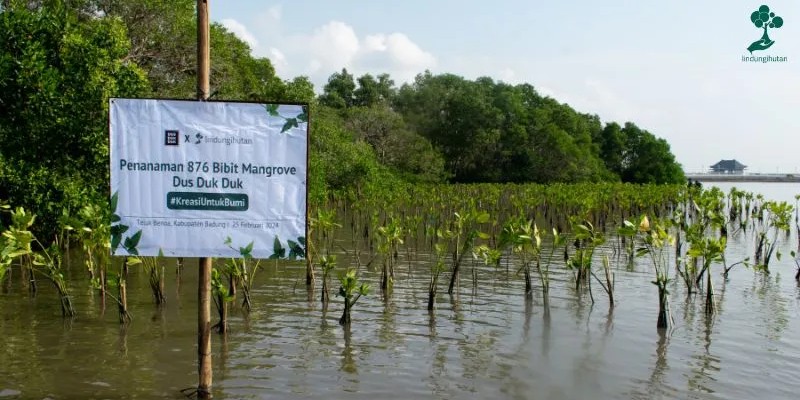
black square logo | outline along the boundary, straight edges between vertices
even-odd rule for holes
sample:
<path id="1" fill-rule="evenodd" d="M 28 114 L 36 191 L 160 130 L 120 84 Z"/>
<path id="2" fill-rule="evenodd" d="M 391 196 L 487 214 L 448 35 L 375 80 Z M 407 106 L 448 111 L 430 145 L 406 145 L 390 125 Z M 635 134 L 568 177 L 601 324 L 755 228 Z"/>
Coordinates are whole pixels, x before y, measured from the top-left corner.
<path id="1" fill-rule="evenodd" d="M 178 146 L 179 144 L 179 131 L 177 130 L 165 130 L 165 145 L 168 146 Z"/>

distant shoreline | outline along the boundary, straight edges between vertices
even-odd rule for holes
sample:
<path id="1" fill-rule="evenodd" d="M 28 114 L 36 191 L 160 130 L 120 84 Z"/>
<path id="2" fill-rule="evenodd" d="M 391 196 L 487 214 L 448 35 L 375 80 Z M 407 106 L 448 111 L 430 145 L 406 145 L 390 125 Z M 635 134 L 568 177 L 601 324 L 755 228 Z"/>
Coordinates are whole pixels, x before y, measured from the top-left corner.
<path id="1" fill-rule="evenodd" d="M 689 180 L 703 182 L 800 182 L 800 174 L 726 174 L 686 174 L 686 178 Z"/>

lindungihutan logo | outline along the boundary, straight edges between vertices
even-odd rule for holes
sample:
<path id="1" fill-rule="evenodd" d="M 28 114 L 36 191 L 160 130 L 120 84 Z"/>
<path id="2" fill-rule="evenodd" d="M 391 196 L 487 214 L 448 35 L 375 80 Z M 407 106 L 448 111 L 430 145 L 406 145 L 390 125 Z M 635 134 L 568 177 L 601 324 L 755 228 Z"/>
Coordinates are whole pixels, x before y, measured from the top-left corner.
<path id="1" fill-rule="evenodd" d="M 753 51 L 763 51 L 771 48 L 777 42 L 769 36 L 770 30 L 778 29 L 782 27 L 784 23 L 783 18 L 777 14 L 766 5 L 761 5 L 758 9 L 751 13 L 750 18 L 751 22 L 755 27 L 763 30 L 761 38 L 751 43 L 747 48 L 751 56 L 742 56 L 742 62 L 786 62 L 788 57 L 771 55 L 763 56 L 753 56 Z"/>

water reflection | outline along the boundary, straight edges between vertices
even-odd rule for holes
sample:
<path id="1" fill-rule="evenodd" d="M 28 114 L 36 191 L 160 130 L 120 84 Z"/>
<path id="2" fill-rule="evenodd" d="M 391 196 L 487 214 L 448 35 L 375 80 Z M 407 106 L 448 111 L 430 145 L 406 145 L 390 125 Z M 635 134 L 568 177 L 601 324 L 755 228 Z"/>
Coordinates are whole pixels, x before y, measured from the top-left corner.
<path id="1" fill-rule="evenodd" d="M 533 312 L 533 299 L 527 295 L 524 302 L 525 304 L 524 314 L 523 335 L 523 344 L 527 344 L 530 339 L 530 325 L 531 319 Z"/>
<path id="2" fill-rule="evenodd" d="M 760 329 L 759 334 L 768 340 L 765 344 L 771 344 L 770 349 L 775 350 L 774 344 L 780 342 L 784 331 L 788 327 L 789 321 L 789 317 L 787 307 L 787 301 L 781 296 L 780 279 L 779 273 L 774 279 L 769 275 L 762 275 L 754 277 L 751 287 L 744 293 L 749 297 L 753 297 L 769 312 L 759 313 L 758 317 L 761 323 L 755 325 Z"/>
<path id="3" fill-rule="evenodd" d="M 692 373 L 688 380 L 688 385 L 690 390 L 699 391 L 707 393 L 712 393 L 716 392 L 712 388 L 712 382 L 716 381 L 714 374 L 720 371 L 719 358 L 711 354 L 711 336 L 713 328 L 713 316 L 705 319 L 702 337 L 703 341 L 702 352 L 698 353 L 692 355 L 692 359 L 696 361 L 691 369 Z"/>
<path id="4" fill-rule="evenodd" d="M 445 278 L 438 310 L 427 312 L 428 263 L 413 263 L 413 275 L 398 267 L 394 294 L 384 301 L 378 291 L 356 306 L 352 328 L 338 325 L 342 303 L 335 295 L 326 307 L 319 302 L 319 291 L 306 290 L 304 265 L 270 264 L 258 276 L 253 293 L 254 309 L 248 314 L 232 306 L 228 336 L 213 336 L 215 383 L 223 398 L 275 398 L 343 397 L 342 391 L 370 397 L 403 398 L 631 398 L 651 398 L 681 399 L 702 396 L 728 388 L 751 388 L 761 380 L 742 360 L 758 360 L 759 365 L 785 366 L 790 356 L 773 362 L 767 349 L 796 355 L 800 330 L 792 317 L 800 311 L 800 285 L 773 277 L 749 279 L 749 269 L 732 270 L 732 279 L 719 285 L 719 311 L 713 321 L 705 319 L 702 294 L 686 298 L 682 283 L 669 286 L 679 325 L 652 337 L 657 302 L 649 274 L 616 269 L 620 302 L 607 309 L 601 292 L 593 309 L 587 292 L 577 293 L 570 273 L 554 267 L 550 299 L 545 301 L 538 290 L 527 300 L 523 294 L 523 283 L 513 272 L 475 264 L 481 290 L 463 287 L 463 292 L 447 295 Z M 57 298 L 43 284 L 34 300 L 20 290 L 19 273 L 14 270 L 13 283 L 0 297 L 0 337 L 5 338 L 0 354 L 0 389 L 20 390 L 26 398 L 42 398 L 52 394 L 70 393 L 80 397 L 114 397 L 123 390 L 138 398 L 172 398 L 182 388 L 196 384 L 196 270 L 188 267 L 180 274 L 167 274 L 175 293 L 161 310 L 153 305 L 146 277 L 132 268 L 129 289 L 134 322 L 122 332 L 113 306 L 101 315 L 101 297 L 87 286 L 84 274 L 75 272 L 71 282 L 79 316 L 73 320 L 58 318 Z M 790 380 L 778 381 L 757 391 L 766 398 L 777 398 Z M 362 270 L 364 280 L 375 288 L 381 271 Z M 471 284 L 471 264 L 466 264 L 462 284 Z M 98 365 L 115 365 L 109 370 Z M 64 376 L 68 383 L 56 383 Z"/>
<path id="5" fill-rule="evenodd" d="M 655 361 L 649 379 L 649 387 L 648 394 L 654 398 L 655 398 L 664 391 L 664 381 L 669 369 L 667 353 L 669 335 L 666 330 L 658 330 L 658 338 L 656 342 Z"/>
<path id="6" fill-rule="evenodd" d="M 344 347 L 341 354 L 341 363 L 340 370 L 352 375 L 358 375 L 357 363 L 354 356 L 355 352 L 352 345 L 352 333 L 350 325 L 343 325 L 343 331 Z M 357 383 L 357 379 L 353 381 Z"/>
<path id="7" fill-rule="evenodd" d="M 122 358 L 126 358 L 128 355 L 128 326 L 124 325 L 120 327 L 119 338 L 118 342 L 119 354 Z"/>

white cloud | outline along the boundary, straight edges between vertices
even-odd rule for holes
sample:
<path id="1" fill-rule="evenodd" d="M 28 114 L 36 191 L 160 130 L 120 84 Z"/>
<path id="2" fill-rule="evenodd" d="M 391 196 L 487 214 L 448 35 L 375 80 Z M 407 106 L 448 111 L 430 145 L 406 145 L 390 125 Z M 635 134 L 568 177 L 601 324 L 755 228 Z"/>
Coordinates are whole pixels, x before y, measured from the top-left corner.
<path id="1" fill-rule="evenodd" d="M 308 32 L 290 33 L 282 25 L 282 7 L 277 5 L 257 14 L 248 26 L 232 19 L 226 19 L 221 21 L 228 29 L 250 45 L 255 56 L 264 56 L 269 58 L 282 79 L 290 79 L 299 75 L 307 75 L 315 85 L 316 90 L 320 91 L 331 74 L 345 68 L 353 75 L 389 73 L 397 85 L 411 80 L 418 74 L 437 65 L 436 57 L 422 48 L 403 32 L 386 33 L 376 32 L 359 33 L 348 23 L 336 20 L 329 21 Z"/>
<path id="2" fill-rule="evenodd" d="M 382 52 L 387 50 L 386 41 L 385 35 L 379 34 L 375 35 L 367 35 L 364 40 L 364 50 L 368 52 L 375 51 Z"/>
<path id="3" fill-rule="evenodd" d="M 510 68 L 503 68 L 499 73 L 499 79 L 507 83 L 512 83 L 512 85 L 515 81 L 516 74 L 514 70 Z"/>
<path id="4" fill-rule="evenodd" d="M 258 46 L 258 41 L 252 33 L 241 23 L 233 19 L 224 19 L 220 21 L 222 25 L 239 38 L 244 41 L 250 46 L 251 50 L 255 50 Z"/>
<path id="5" fill-rule="evenodd" d="M 431 54 L 424 51 L 404 34 L 400 33 L 393 33 L 388 36 L 381 34 L 371 36 L 371 39 L 378 45 L 371 48 L 365 47 L 365 52 L 378 51 L 387 53 L 395 64 L 401 66 L 406 67 L 423 68 L 435 65 L 435 59 Z"/>
<path id="6" fill-rule="evenodd" d="M 417 74 L 437 66 L 436 58 L 431 54 L 423 50 L 405 34 L 396 32 L 391 34 L 374 34 L 366 36 L 354 63 L 358 69 L 381 73 L 385 72 L 390 74 L 397 83 L 409 81 Z"/>
<path id="7" fill-rule="evenodd" d="M 280 76 L 289 71 L 288 70 L 289 66 L 285 55 L 278 49 L 272 46 L 269 50 L 268 56 L 271 62 Z"/>
<path id="8" fill-rule="evenodd" d="M 344 67 L 350 67 L 351 62 L 358 52 L 360 48 L 360 42 L 355 32 L 351 26 L 339 21 L 331 21 L 326 24 L 316 29 L 313 34 L 306 37 L 306 48 L 312 60 L 307 65 L 318 65 L 322 68 L 327 69 L 332 71 Z"/>

